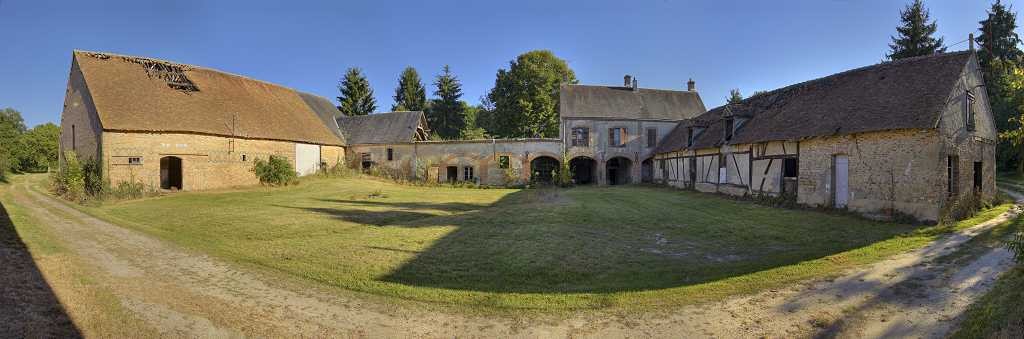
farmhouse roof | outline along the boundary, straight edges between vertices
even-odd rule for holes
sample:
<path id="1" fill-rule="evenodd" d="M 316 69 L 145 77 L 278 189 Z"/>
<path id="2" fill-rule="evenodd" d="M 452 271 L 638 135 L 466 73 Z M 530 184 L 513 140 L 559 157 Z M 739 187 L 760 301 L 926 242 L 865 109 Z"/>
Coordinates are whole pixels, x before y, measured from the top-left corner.
<path id="1" fill-rule="evenodd" d="M 974 53 L 966 51 L 910 58 L 863 67 L 796 84 L 753 96 L 738 103 L 713 108 L 695 119 L 712 122 L 695 139 L 692 148 L 705 148 L 723 145 L 785 140 L 797 140 L 811 137 L 843 135 L 867 132 L 904 129 L 934 129 L 945 107 L 947 99 Z M 669 152 L 686 148 L 687 126 L 681 123 L 666 138 L 656 151 Z M 725 124 L 721 121 L 730 116 L 743 121 L 730 141 L 724 141 Z"/>
<path id="2" fill-rule="evenodd" d="M 639 88 L 600 86 L 563 84 L 561 88 L 559 109 L 561 117 L 628 119 L 665 120 L 675 121 L 690 118 L 705 112 L 705 107 L 697 91 L 681 91 Z"/>
<path id="3" fill-rule="evenodd" d="M 407 143 L 419 140 L 426 140 L 429 132 L 423 112 L 419 111 L 402 111 L 398 112 L 378 113 L 360 116 L 341 116 L 337 118 L 337 123 L 350 145 L 361 144 L 384 144 Z"/>
<path id="4" fill-rule="evenodd" d="M 73 61 L 82 74 L 104 130 L 127 131 L 197 133 L 248 138 L 292 141 L 326 145 L 344 145 L 344 140 L 328 125 L 334 120 L 322 118 L 338 111 L 326 99 L 273 84 L 204 67 L 182 64 L 157 59 L 75 50 L 73 54 Z"/>

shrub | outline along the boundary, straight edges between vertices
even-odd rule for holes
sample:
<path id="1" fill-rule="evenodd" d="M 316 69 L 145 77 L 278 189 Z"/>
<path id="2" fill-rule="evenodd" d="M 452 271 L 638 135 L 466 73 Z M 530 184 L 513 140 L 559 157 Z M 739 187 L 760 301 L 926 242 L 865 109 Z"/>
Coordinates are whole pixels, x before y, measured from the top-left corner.
<path id="1" fill-rule="evenodd" d="M 254 162 L 252 170 L 260 180 L 261 184 L 275 186 L 280 186 L 297 183 L 297 175 L 293 167 L 286 158 L 274 155 L 271 155 L 268 160 L 265 160 L 257 158 Z"/>
<path id="2" fill-rule="evenodd" d="M 147 191 L 145 186 L 143 183 L 134 181 L 119 182 L 118 185 L 109 191 L 108 195 L 114 198 L 123 200 L 132 199 L 137 199 L 146 196 Z"/>
<path id="3" fill-rule="evenodd" d="M 89 196 L 94 197 L 102 197 L 105 191 L 107 191 L 109 185 L 103 179 L 101 165 L 99 161 L 93 158 L 89 158 L 81 162 L 81 167 L 83 176 L 85 193 Z"/>
<path id="4" fill-rule="evenodd" d="M 342 178 L 355 176 L 359 172 L 347 166 L 342 162 L 337 162 L 334 166 L 328 167 L 324 166 L 320 169 L 318 173 L 321 177 L 336 178 Z"/>
<path id="5" fill-rule="evenodd" d="M 72 152 L 66 152 L 65 156 L 65 160 L 60 170 L 51 176 L 51 187 L 54 193 L 68 200 L 75 201 L 82 201 L 85 197 L 85 179 L 82 167 L 77 158 L 76 154 Z"/>
<path id="6" fill-rule="evenodd" d="M 940 213 L 939 222 L 941 224 L 953 224 L 960 220 L 972 217 L 980 211 L 984 205 L 984 203 L 980 196 L 976 194 L 971 194 L 949 199 L 949 200 Z"/>

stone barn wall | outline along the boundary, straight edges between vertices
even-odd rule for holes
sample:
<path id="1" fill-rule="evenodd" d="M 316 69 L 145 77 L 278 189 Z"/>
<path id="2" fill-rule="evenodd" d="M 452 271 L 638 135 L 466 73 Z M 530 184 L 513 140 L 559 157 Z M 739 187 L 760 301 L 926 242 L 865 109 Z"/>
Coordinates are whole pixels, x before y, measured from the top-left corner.
<path id="1" fill-rule="evenodd" d="M 121 182 L 139 182 L 152 187 L 160 187 L 160 159 L 167 156 L 173 156 L 182 159 L 182 189 L 188 191 L 252 185 L 260 184 L 252 170 L 254 158 L 267 159 L 271 154 L 287 158 L 294 166 L 296 142 L 245 139 L 193 134 L 159 133 L 138 133 L 104 132 L 102 147 L 104 151 L 103 164 L 107 179 L 114 186 Z M 321 146 L 322 161 L 328 166 L 336 165 L 344 152 L 343 147 L 337 146 Z M 139 158 L 140 164 L 129 164 L 129 158 Z"/>
<path id="2" fill-rule="evenodd" d="M 530 162 L 539 157 L 552 157 L 560 163 L 562 159 L 562 143 L 556 139 L 497 139 L 491 140 L 429 141 L 399 144 L 353 145 L 347 149 L 348 159 L 356 166 L 366 153 L 375 166 L 381 166 L 410 179 L 422 175 L 427 176 L 426 180 L 438 182 L 447 182 L 447 167 L 454 166 L 458 169 L 457 180 L 476 182 L 487 185 L 497 185 L 520 184 L 529 181 L 532 170 Z M 499 166 L 502 157 L 508 157 L 509 171 Z M 472 177 L 466 178 L 466 167 L 472 167 Z M 388 149 L 392 150 L 392 160 L 387 159 Z M 512 179 L 506 173 L 514 174 Z"/>
<path id="3" fill-rule="evenodd" d="M 61 132 L 59 142 L 60 153 L 59 158 L 62 164 L 64 159 L 64 152 L 73 151 L 80 160 L 95 158 L 101 157 L 100 139 L 103 131 L 94 105 L 77 62 L 73 61 L 65 97 L 64 108 L 61 118 Z"/>

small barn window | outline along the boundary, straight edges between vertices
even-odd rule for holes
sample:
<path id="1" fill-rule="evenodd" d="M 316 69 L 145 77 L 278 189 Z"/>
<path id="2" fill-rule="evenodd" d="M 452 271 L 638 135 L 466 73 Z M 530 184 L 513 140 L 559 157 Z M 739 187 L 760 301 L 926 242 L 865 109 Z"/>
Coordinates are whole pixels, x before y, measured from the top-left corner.
<path id="1" fill-rule="evenodd" d="M 730 118 L 726 119 L 725 120 L 725 139 L 726 141 L 730 140 L 733 136 L 734 128 L 734 119 Z"/>
<path id="2" fill-rule="evenodd" d="M 798 177 L 798 158 L 787 158 L 783 160 L 783 178 L 794 178 Z"/>
<path id="3" fill-rule="evenodd" d="M 499 156 L 498 161 L 499 168 L 504 169 L 508 169 L 510 166 L 510 161 L 509 156 Z"/>
<path id="4" fill-rule="evenodd" d="M 968 131 L 973 131 L 975 128 L 975 123 L 974 108 L 975 98 L 972 92 L 968 89 L 965 96 L 966 97 L 964 111 L 965 124 Z"/>
<path id="5" fill-rule="evenodd" d="M 618 147 L 624 147 L 625 132 L 625 128 L 609 128 L 609 146 Z"/>
<path id="6" fill-rule="evenodd" d="M 471 166 L 466 166 L 463 168 L 464 172 L 463 180 L 468 181 L 472 181 L 474 177 L 473 174 L 473 167 Z"/>
<path id="7" fill-rule="evenodd" d="M 141 165 L 142 163 L 141 157 L 128 157 L 128 164 L 131 165 Z"/>
<path id="8" fill-rule="evenodd" d="M 657 129 L 652 128 L 648 128 L 650 129 L 647 129 L 647 146 L 648 148 L 655 147 L 657 142 Z"/>
<path id="9" fill-rule="evenodd" d="M 243 162 L 247 161 L 247 156 L 246 154 L 242 154 L 241 157 L 241 161 Z"/>
<path id="10" fill-rule="evenodd" d="M 394 160 L 394 155 L 393 148 L 387 148 L 386 153 L 387 151 L 387 160 L 390 161 Z"/>
<path id="11" fill-rule="evenodd" d="M 947 156 L 947 194 L 950 196 L 955 196 L 958 192 L 958 179 L 959 175 L 958 168 L 958 156 Z"/>
<path id="12" fill-rule="evenodd" d="M 581 147 L 585 147 L 589 146 L 589 128 L 583 127 L 576 127 L 571 129 L 571 135 L 572 139 L 571 144 L 572 146 Z"/>
<path id="13" fill-rule="evenodd" d="M 71 132 L 72 150 L 75 151 L 76 149 L 76 134 L 75 125 L 71 125 Z"/>

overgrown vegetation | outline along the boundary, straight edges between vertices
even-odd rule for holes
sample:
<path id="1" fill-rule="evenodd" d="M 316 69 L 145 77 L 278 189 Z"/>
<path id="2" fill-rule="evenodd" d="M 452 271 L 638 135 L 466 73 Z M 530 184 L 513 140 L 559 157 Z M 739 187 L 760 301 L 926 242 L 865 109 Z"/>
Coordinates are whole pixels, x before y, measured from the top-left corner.
<path id="1" fill-rule="evenodd" d="M 51 123 L 40 124 L 30 129 L 27 129 L 19 111 L 10 108 L 0 109 L 0 180 L 4 180 L 7 174 L 11 172 L 17 173 L 44 172 L 56 166 L 57 162 L 58 150 L 59 127 Z"/>
<path id="2" fill-rule="evenodd" d="M 273 186 L 284 186 L 298 183 L 297 176 L 293 166 L 286 158 L 280 156 L 272 155 L 266 160 L 258 158 L 254 160 L 254 164 L 251 171 L 256 174 L 261 184 Z"/>

